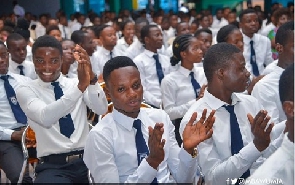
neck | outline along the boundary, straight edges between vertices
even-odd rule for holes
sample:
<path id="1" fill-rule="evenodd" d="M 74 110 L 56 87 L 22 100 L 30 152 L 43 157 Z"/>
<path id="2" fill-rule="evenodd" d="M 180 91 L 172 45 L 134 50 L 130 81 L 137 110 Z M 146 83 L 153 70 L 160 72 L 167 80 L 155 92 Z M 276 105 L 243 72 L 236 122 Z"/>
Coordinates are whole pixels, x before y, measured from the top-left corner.
<path id="1" fill-rule="evenodd" d="M 252 38 L 254 36 L 254 32 L 253 34 L 251 33 L 244 33 L 247 37 Z"/>
<path id="2" fill-rule="evenodd" d="M 191 71 L 192 70 L 194 66 L 193 63 L 184 61 L 181 61 L 181 66 Z"/>
<path id="3" fill-rule="evenodd" d="M 13 59 L 11 60 L 18 64 L 21 64 L 25 61 L 17 61 Z"/>
<path id="4" fill-rule="evenodd" d="M 127 112 L 122 109 L 117 109 L 119 108 L 114 107 L 117 111 L 129 117 L 133 118 L 137 118 L 140 111 L 140 110 L 133 112 Z"/>
<path id="5" fill-rule="evenodd" d="M 153 47 L 146 46 L 146 49 L 153 52 L 153 53 L 157 53 L 157 49 L 155 48 L 151 48 Z"/>
<path id="6" fill-rule="evenodd" d="M 106 50 L 111 51 L 113 50 L 114 46 L 103 46 Z"/>
<path id="7" fill-rule="evenodd" d="M 222 101 L 223 101 L 231 105 L 232 101 L 231 97 L 233 92 L 229 92 L 224 90 L 223 88 L 218 85 L 212 83 L 208 83 L 208 89 L 207 87 L 208 92 L 214 96 Z"/>
<path id="8" fill-rule="evenodd" d="M 281 60 L 279 55 L 278 64 L 276 65 L 282 68 L 285 69 L 290 65 L 286 62 L 283 62 L 287 60 L 282 59 Z"/>
<path id="9" fill-rule="evenodd" d="M 294 143 L 294 119 L 287 119 L 286 124 L 288 131 L 287 136 L 290 141 Z"/>

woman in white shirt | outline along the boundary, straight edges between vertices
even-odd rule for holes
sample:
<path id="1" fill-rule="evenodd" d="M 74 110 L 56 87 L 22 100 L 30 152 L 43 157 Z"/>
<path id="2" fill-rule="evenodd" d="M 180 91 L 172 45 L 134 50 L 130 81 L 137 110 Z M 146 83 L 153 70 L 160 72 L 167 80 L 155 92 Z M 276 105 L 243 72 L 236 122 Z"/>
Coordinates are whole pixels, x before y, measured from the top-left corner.
<path id="1" fill-rule="evenodd" d="M 201 48 L 202 43 L 190 34 L 186 34 L 177 37 L 174 41 L 172 46 L 173 50 L 173 55 L 170 60 L 172 67 L 181 62 L 181 64 L 177 71 L 172 72 L 164 77 L 161 84 L 162 97 L 163 107 L 169 116 L 171 120 L 174 120 L 175 128 L 176 138 L 180 146 L 181 140 L 179 133 L 179 125 L 183 116 L 194 102 L 202 95 L 201 87 L 208 82 L 207 81 L 202 67 L 194 67 L 194 64 L 201 62 L 203 55 Z"/>
<path id="2" fill-rule="evenodd" d="M 126 52 L 127 49 L 133 42 L 135 34 L 135 25 L 133 21 L 129 20 L 128 20 L 124 22 L 123 23 L 121 28 L 122 32 L 122 36 L 118 41 L 116 46 L 120 51 L 125 52 Z"/>

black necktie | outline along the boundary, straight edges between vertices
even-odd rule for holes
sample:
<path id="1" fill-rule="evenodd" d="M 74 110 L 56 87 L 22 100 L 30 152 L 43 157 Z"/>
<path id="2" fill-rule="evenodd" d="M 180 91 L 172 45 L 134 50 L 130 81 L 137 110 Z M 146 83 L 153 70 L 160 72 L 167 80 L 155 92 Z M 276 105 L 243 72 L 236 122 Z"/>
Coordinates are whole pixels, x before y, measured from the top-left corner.
<path id="1" fill-rule="evenodd" d="M 16 96 L 15 92 L 13 88 L 10 84 L 8 80 L 9 76 L 10 75 L 5 75 L 0 77 L 4 82 L 4 88 L 6 92 L 7 98 L 9 102 L 10 106 L 15 118 L 18 123 L 27 124 L 27 118 L 25 114 L 20 107 L 20 106 L 16 98 Z"/>
<path id="2" fill-rule="evenodd" d="M 148 146 L 147 146 L 142 133 L 141 126 L 141 121 L 142 120 L 138 119 L 134 121 L 133 126 L 137 131 L 135 136 L 135 140 L 136 144 L 137 152 L 138 165 L 140 165 L 141 161 L 146 157 L 149 155 L 149 151 Z M 157 183 L 157 178 L 155 178 L 152 183 Z"/>
<path id="3" fill-rule="evenodd" d="M 199 84 L 195 79 L 194 76 L 194 72 L 190 72 L 191 80 L 191 82 L 193 86 L 195 93 L 197 99 L 198 97 L 198 96 L 200 92 L 200 88 L 201 88 Z"/>
<path id="4" fill-rule="evenodd" d="M 20 72 L 21 73 L 19 74 L 24 76 L 23 66 L 21 65 L 17 66 L 18 69 L 19 67 Z"/>
<path id="5" fill-rule="evenodd" d="M 161 64 L 159 60 L 159 56 L 156 54 L 154 55 L 153 56 L 154 60 L 155 58 L 156 64 L 157 75 L 158 77 L 160 85 L 161 83 L 161 82 L 164 77 L 164 75 Z"/>
<path id="6" fill-rule="evenodd" d="M 110 51 L 110 59 L 114 58 L 113 57 L 113 53 L 114 52 Z"/>
<path id="7" fill-rule="evenodd" d="M 253 73 L 255 76 L 259 76 L 259 72 L 256 60 L 256 56 L 254 48 L 253 42 L 251 39 L 250 44 L 251 55 L 250 58 L 250 62 L 252 66 Z"/>
<path id="8" fill-rule="evenodd" d="M 65 116 L 59 119 L 60 132 L 67 137 L 70 138 L 71 134 L 73 133 L 75 128 L 74 127 L 73 121 L 71 117 L 70 113 Z M 57 100 L 61 98 L 63 96 L 63 92 L 60 86 L 59 87 L 59 82 L 54 82 L 50 83 L 54 86 L 55 99 Z"/>
<path id="9" fill-rule="evenodd" d="M 234 111 L 234 105 L 224 105 L 223 107 L 229 112 L 230 116 L 230 123 L 231 141 L 231 151 L 232 155 L 239 153 L 240 150 L 244 147 L 242 137 L 237 119 L 236 115 Z M 250 176 L 250 172 L 249 169 L 240 177 L 245 179 Z M 239 182 L 235 183 L 238 184 Z"/>

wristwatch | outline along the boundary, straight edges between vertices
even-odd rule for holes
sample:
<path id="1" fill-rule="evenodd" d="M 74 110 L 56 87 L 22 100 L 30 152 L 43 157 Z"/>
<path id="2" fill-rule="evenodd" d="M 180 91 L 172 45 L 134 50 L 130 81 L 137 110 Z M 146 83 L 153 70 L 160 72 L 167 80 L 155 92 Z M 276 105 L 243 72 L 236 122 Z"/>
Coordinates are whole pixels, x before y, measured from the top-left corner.
<path id="1" fill-rule="evenodd" d="M 98 76 L 95 74 L 93 79 L 90 80 L 90 84 L 95 84 L 98 80 Z"/>
<path id="2" fill-rule="evenodd" d="M 198 155 L 198 151 L 197 148 L 194 148 L 192 155 L 191 153 L 192 158 L 194 158 Z"/>

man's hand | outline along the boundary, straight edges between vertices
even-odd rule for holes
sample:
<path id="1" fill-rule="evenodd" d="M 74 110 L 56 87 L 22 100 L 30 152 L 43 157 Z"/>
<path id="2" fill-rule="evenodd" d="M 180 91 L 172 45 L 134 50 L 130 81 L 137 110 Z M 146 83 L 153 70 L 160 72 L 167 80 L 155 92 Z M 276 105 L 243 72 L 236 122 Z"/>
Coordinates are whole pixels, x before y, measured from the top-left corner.
<path id="1" fill-rule="evenodd" d="M 198 98 L 196 99 L 197 101 L 204 96 L 205 88 L 206 90 L 207 85 L 203 85 L 200 90 L 200 92 Z"/>
<path id="2" fill-rule="evenodd" d="M 165 139 L 162 139 L 162 136 L 164 132 L 163 123 L 156 123 L 155 127 L 154 125 L 154 129 L 151 127 L 147 128 L 149 129 L 149 141 L 148 139 L 149 150 L 150 152 L 146 160 L 149 164 L 149 165 L 155 169 L 157 169 L 159 165 L 164 159 L 165 154 L 164 151 Z"/>
<path id="3" fill-rule="evenodd" d="M 16 141 L 21 141 L 22 139 L 22 135 L 25 129 L 25 127 L 23 127 L 23 129 L 22 127 L 20 131 L 14 131 L 11 135 L 11 140 Z"/>
<path id="4" fill-rule="evenodd" d="M 214 110 L 213 109 L 207 119 L 206 118 L 207 109 L 204 109 L 202 115 L 202 116 L 199 121 L 195 124 L 194 123 L 197 117 L 197 113 L 195 112 L 194 112 L 186 126 L 183 132 L 183 147 L 188 153 L 192 154 L 194 149 L 198 144 L 207 139 L 211 137 L 213 133 L 213 129 L 212 128 L 215 121 L 215 119 L 214 115 L 216 111 Z"/>
<path id="5" fill-rule="evenodd" d="M 270 134 L 272 129 L 274 125 L 274 123 L 270 124 L 266 130 L 267 124 L 269 122 L 270 118 L 271 117 L 267 116 L 267 111 L 263 110 L 260 110 L 257 115 L 256 115 L 254 119 L 251 114 L 247 114 L 248 119 L 251 125 L 251 130 L 254 136 L 254 138 L 253 142 L 256 147 L 260 152 L 264 150 L 268 147 L 271 140 L 270 138 Z"/>

